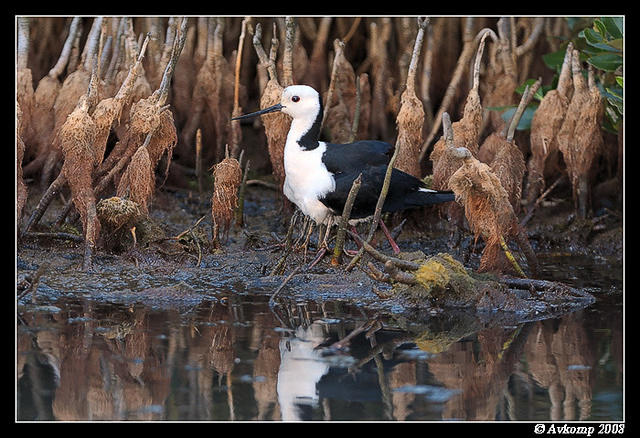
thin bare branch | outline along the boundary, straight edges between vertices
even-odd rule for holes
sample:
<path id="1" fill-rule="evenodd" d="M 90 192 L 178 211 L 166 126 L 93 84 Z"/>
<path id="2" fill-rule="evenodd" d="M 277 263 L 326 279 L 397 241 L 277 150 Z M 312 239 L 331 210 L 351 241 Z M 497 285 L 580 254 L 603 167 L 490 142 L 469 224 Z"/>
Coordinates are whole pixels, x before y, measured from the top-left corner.
<path id="1" fill-rule="evenodd" d="M 93 22 L 82 53 L 81 58 L 81 63 L 86 71 L 90 71 L 92 67 L 93 63 L 93 59 L 97 48 L 99 39 L 101 32 L 103 17 L 96 17 Z"/>
<path id="2" fill-rule="evenodd" d="M 350 217 L 352 208 L 360 188 L 362 180 L 362 175 L 361 172 L 353 182 L 344 206 L 340 220 L 338 225 L 338 229 L 331 263 L 333 266 L 340 264 L 345 239 L 346 231 Z"/>
<path id="3" fill-rule="evenodd" d="M 507 141 L 511 143 L 513 141 L 514 133 L 527 106 L 530 102 L 540 86 L 541 82 L 541 79 L 538 79 L 531 87 L 527 86 L 524 91 L 522 97 L 518 106 L 508 126 L 508 130 L 506 136 Z"/>
<path id="4" fill-rule="evenodd" d="M 543 17 L 536 17 L 534 27 L 526 41 L 522 45 L 515 47 L 515 53 L 516 57 L 519 57 L 531 50 L 535 45 L 544 28 L 545 18 Z"/>
<path id="5" fill-rule="evenodd" d="M 572 66 L 573 43 L 569 42 L 567 46 L 561 70 L 558 81 L 557 89 L 558 93 L 565 97 L 567 96 L 572 84 L 571 66 Z"/>
<path id="6" fill-rule="evenodd" d="M 270 79 L 277 80 L 277 71 L 275 63 L 275 56 L 267 55 L 261 43 L 262 33 L 262 28 L 260 23 L 257 23 L 254 31 L 252 42 L 260 62 L 267 71 Z M 278 41 L 275 35 L 275 30 L 270 51 L 272 52 L 277 51 Z"/>
<path id="7" fill-rule="evenodd" d="M 366 238 L 366 242 L 370 242 L 380 221 L 382 210 L 388 191 L 394 164 L 397 157 L 399 148 L 395 148 L 394 152 L 387 166 L 383 183 L 380 194 L 377 201 L 376 206 L 370 228 Z M 358 263 L 363 254 L 365 248 L 364 244 L 345 269 L 349 272 Z"/>
<path id="8" fill-rule="evenodd" d="M 418 18 L 418 30 L 415 41 L 407 76 L 406 85 L 411 92 L 415 94 L 415 79 L 418 62 L 419 57 L 421 52 L 424 35 L 425 30 L 429 23 L 429 18 L 422 19 Z"/>
<path id="9" fill-rule="evenodd" d="M 287 16 L 285 19 L 285 41 L 283 59 L 283 86 L 291 85 L 294 83 L 293 76 L 293 49 L 295 42 L 295 32 L 296 24 L 293 17 Z"/>
<path id="10" fill-rule="evenodd" d="M 157 100 L 157 106 L 163 106 L 168 96 L 169 88 L 174 69 L 185 43 L 187 34 L 186 30 L 187 28 L 187 18 L 183 16 L 180 26 L 178 35 L 174 44 L 171 56 L 166 66 L 160 86 L 154 93 Z"/>
<path id="11" fill-rule="evenodd" d="M 70 55 L 73 44 L 81 17 L 74 17 L 70 23 L 69 32 L 67 38 L 65 42 L 59 58 L 55 65 L 49 70 L 48 76 L 52 77 L 57 79 L 62 73 L 69 60 Z"/>

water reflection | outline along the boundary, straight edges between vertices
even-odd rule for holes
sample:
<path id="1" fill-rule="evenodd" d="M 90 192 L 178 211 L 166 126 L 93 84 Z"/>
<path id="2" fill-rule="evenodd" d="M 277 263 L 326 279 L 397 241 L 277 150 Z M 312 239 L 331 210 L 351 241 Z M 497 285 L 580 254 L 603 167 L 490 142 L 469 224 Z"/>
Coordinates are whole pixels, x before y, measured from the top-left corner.
<path id="1" fill-rule="evenodd" d="M 619 420 L 622 416 L 622 337 L 620 311 L 584 310 L 555 319 L 512 326 L 489 325 L 473 317 L 444 317 L 418 323 L 371 315 L 339 303 L 291 303 L 279 312 L 272 312 L 263 298 L 247 301 L 204 302 L 188 310 L 153 309 L 140 304 L 128 305 L 64 299 L 47 306 L 23 308 L 18 323 L 18 420 L 216 420 L 221 421 L 382 420 Z"/>
<path id="2" fill-rule="evenodd" d="M 326 338 L 321 323 L 314 323 L 307 327 L 298 327 L 295 331 L 294 336 L 283 338 L 280 342 L 280 365 L 278 370 L 276 387 L 281 414 L 281 419 L 287 421 L 304 419 L 305 411 L 318 406 L 319 397 L 316 387 L 317 383 L 329 370 L 329 363 L 323 360 L 321 353 L 317 348 Z"/>

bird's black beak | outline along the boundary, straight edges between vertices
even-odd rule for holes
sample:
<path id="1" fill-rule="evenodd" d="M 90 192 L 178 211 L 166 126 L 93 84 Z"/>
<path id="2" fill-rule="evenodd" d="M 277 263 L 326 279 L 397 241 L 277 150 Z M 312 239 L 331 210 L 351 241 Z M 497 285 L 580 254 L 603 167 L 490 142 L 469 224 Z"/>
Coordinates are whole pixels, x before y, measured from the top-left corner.
<path id="1" fill-rule="evenodd" d="M 232 118 L 231 120 L 236 120 L 254 117 L 260 115 L 268 113 L 283 110 L 281 109 L 285 107 L 279 103 L 277 104 L 272 106 L 258 111 L 243 115 Z"/>

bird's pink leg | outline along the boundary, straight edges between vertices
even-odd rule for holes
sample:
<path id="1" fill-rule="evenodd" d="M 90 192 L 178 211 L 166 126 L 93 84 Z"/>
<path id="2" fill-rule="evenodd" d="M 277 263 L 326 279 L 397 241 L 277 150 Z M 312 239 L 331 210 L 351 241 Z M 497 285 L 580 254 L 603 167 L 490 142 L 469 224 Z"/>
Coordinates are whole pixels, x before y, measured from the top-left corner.
<path id="1" fill-rule="evenodd" d="M 379 223 L 380 226 L 388 240 L 393 250 L 394 254 L 398 254 L 401 252 L 400 249 L 392 237 L 389 231 L 386 226 L 382 220 L 380 220 Z"/>

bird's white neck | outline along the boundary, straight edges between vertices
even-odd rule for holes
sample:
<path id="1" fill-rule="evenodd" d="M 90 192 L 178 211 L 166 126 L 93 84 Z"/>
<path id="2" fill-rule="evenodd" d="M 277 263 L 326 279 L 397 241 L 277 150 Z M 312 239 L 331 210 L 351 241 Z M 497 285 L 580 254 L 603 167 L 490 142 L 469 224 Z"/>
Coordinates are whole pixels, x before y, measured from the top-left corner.
<path id="1" fill-rule="evenodd" d="M 322 106 L 318 105 L 318 110 L 314 113 L 293 116 L 287 139 L 285 150 L 292 147 L 301 148 L 304 150 L 311 150 L 317 148 L 319 144 L 320 129 L 322 121 Z"/>
<path id="2" fill-rule="evenodd" d="M 313 218 L 316 223 L 321 223 L 325 221 L 329 213 L 328 208 L 318 200 L 335 187 L 335 182 L 322 161 L 323 154 L 326 150 L 326 143 L 317 141 L 322 117 L 321 113 L 306 117 L 295 117 L 292 121 L 285 145 L 284 158 L 285 179 L 283 190 L 286 197 L 300 208 L 303 213 Z"/>

